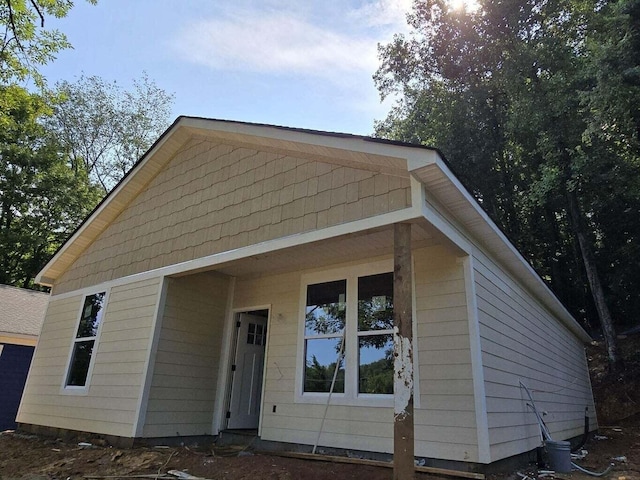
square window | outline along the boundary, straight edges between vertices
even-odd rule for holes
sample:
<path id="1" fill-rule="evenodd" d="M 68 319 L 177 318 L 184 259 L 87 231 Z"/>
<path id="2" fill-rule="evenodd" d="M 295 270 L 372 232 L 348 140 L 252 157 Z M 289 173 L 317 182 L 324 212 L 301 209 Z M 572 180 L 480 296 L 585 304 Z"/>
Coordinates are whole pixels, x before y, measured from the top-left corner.
<path id="1" fill-rule="evenodd" d="M 309 285 L 307 289 L 307 298 L 305 316 L 305 335 L 321 335 L 341 333 L 345 326 L 346 304 L 346 280 L 336 281 Z"/>
<path id="2" fill-rule="evenodd" d="M 304 392 L 329 392 L 331 387 L 341 344 L 341 337 L 333 338 L 310 339 L 306 340 L 305 353 Z M 341 359 L 333 391 L 335 393 L 343 393 L 345 376 L 344 361 Z"/>

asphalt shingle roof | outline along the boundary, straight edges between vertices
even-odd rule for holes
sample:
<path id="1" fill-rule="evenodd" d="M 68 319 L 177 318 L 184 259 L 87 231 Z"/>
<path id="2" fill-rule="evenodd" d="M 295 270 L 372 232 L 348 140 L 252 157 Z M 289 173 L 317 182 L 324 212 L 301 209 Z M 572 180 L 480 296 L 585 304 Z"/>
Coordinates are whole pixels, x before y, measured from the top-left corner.
<path id="1" fill-rule="evenodd" d="M 41 292 L 4 285 L 0 285 L 0 333 L 10 333 L 26 335 L 39 335 L 43 321 L 49 297 L 49 294 Z"/>

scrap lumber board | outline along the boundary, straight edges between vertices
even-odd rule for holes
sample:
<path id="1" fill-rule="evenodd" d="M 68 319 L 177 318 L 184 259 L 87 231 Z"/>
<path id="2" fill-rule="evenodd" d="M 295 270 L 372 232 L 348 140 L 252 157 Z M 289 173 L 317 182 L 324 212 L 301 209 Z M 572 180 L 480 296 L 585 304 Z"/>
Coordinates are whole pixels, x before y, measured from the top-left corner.
<path id="1" fill-rule="evenodd" d="M 344 463 L 364 465 L 389 468 L 393 468 L 393 463 L 389 462 L 338 456 L 321 455 L 309 453 L 289 452 L 261 451 L 255 453 L 308 460 L 312 460 L 339 463 Z M 415 472 L 427 473 L 444 475 L 477 480 L 485 480 L 485 475 L 480 473 L 468 472 L 441 468 L 421 466 L 415 466 Z"/>

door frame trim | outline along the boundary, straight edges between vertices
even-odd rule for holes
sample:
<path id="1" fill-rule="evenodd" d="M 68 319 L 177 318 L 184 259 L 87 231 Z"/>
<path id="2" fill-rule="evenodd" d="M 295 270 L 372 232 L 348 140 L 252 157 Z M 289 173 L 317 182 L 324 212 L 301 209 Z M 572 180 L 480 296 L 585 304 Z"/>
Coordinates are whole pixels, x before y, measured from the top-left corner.
<path id="1" fill-rule="evenodd" d="M 264 310 L 268 311 L 267 318 L 267 333 L 265 345 L 265 351 L 262 376 L 262 382 L 259 402 L 260 414 L 259 412 L 258 436 L 261 436 L 264 410 L 263 407 L 264 391 L 266 383 L 266 377 L 271 320 L 272 304 L 264 304 L 246 307 L 230 309 L 225 330 L 225 358 L 220 368 L 224 368 L 221 377 L 224 378 L 225 386 L 221 391 L 224 391 L 222 406 L 220 413 L 219 431 L 227 428 L 228 420 L 226 417 L 226 413 L 230 408 L 231 397 L 233 384 L 233 377 L 231 369 L 237 349 L 238 331 L 235 326 L 240 314 Z"/>

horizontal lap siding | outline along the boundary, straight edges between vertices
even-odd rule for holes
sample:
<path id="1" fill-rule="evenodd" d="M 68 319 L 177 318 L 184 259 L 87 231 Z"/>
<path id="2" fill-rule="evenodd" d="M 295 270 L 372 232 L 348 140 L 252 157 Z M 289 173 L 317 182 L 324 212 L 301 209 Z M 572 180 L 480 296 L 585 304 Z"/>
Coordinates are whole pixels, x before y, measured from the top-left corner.
<path id="1" fill-rule="evenodd" d="M 452 255 L 438 248 L 420 250 L 415 253 L 417 318 L 418 330 L 421 336 L 418 342 L 420 369 L 421 409 L 415 411 L 416 454 L 437 458 L 472 461 L 477 460 L 477 439 L 470 357 L 463 268 Z M 265 384 L 262 408 L 261 439 L 314 445 L 325 408 L 323 404 L 295 403 L 295 384 L 297 360 L 301 273 L 237 280 L 234 295 L 234 308 L 248 308 L 271 304 Z M 373 407 L 333 405 L 328 410 L 319 445 L 382 452 L 393 452 L 393 409 L 388 407 Z"/>
<path id="2" fill-rule="evenodd" d="M 280 275 L 238 279 L 235 286 L 233 305 L 235 309 L 249 309 L 271 305 L 268 327 L 267 351 L 265 357 L 265 377 L 262 404 L 261 438 L 268 440 L 291 442 L 308 443 L 305 430 L 289 427 L 289 421 L 298 415 L 292 414 L 299 406 L 294 401 L 298 322 L 300 279 L 300 272 Z M 277 412 L 272 412 L 275 405 Z"/>
<path id="3" fill-rule="evenodd" d="M 297 345 L 299 320 L 301 273 L 253 279 L 239 279 L 236 284 L 234 307 L 241 308 L 271 304 L 272 308 L 268 328 L 268 339 L 266 361 L 266 375 L 262 407 L 261 439 L 302 444 L 315 444 L 325 406 L 295 402 L 295 378 L 297 366 Z M 378 409 L 344 406 L 331 406 L 328 411 L 319 445 L 374 451 L 392 451 L 392 443 L 387 432 L 392 422 L 392 409 Z"/>
<path id="4" fill-rule="evenodd" d="M 539 446 L 541 437 L 535 416 L 527 405 L 528 399 L 526 392 L 518 386 L 520 380 L 533 391 L 533 397 L 538 409 L 547 412 L 544 419 L 555 440 L 564 440 L 581 434 L 583 430 L 584 408 L 588 407 L 595 425 L 595 415 L 584 347 L 574 335 L 485 256 L 477 254 L 474 260 L 478 310 L 492 461 L 499 460 Z"/>
<path id="5" fill-rule="evenodd" d="M 472 369 L 470 351 L 469 326 L 463 265 L 443 248 L 435 247 L 414 251 L 416 319 L 417 326 L 420 398 L 420 408 L 415 415 L 416 455 L 445 459 L 478 462 L 477 434 Z"/>
<path id="6" fill-rule="evenodd" d="M 77 324 L 80 306 L 84 296 L 76 295 L 61 299 L 51 298 L 18 417 L 18 422 L 127 437 L 131 437 L 142 383 L 153 321 L 161 283 L 161 279 L 157 278 L 111 288 L 95 352 L 95 361 L 86 396 L 60 393 L 66 373 L 66 368 Z"/>
<path id="7" fill-rule="evenodd" d="M 54 287 L 54 293 L 62 293 L 125 276 L 298 233 L 319 229 L 406 208 L 410 205 L 409 179 L 396 177 L 315 161 L 306 160 L 197 139 L 193 139 L 185 145 L 138 197 L 102 233 L 61 277 Z"/>
<path id="8" fill-rule="evenodd" d="M 207 435 L 211 433 L 222 337 L 229 283 L 228 278 L 218 274 L 204 273 L 169 280 L 157 349 L 153 367 L 153 372 L 142 437 L 165 437 L 181 435 Z"/>

